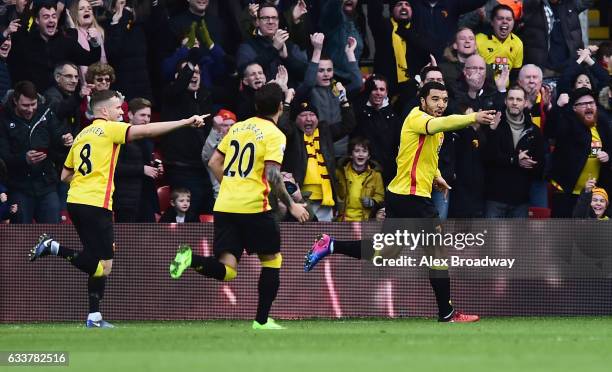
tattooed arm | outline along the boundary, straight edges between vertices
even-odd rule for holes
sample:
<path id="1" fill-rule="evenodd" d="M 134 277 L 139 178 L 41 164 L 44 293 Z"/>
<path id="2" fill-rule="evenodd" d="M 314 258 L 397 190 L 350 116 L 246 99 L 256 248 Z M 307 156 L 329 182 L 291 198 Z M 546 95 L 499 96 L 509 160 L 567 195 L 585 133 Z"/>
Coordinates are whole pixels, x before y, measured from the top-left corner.
<path id="1" fill-rule="evenodd" d="M 214 150 L 213 154 L 208 163 L 208 167 L 212 172 L 219 183 L 221 183 L 223 176 L 223 167 L 224 163 L 225 155 L 218 150 Z"/>
<path id="2" fill-rule="evenodd" d="M 281 202 L 287 206 L 289 212 L 301 223 L 305 222 L 309 219 L 309 215 L 304 205 L 295 203 L 287 191 L 284 184 L 283 178 L 280 171 L 280 164 L 273 162 L 265 162 L 265 170 L 267 179 L 274 194 L 278 197 Z"/>

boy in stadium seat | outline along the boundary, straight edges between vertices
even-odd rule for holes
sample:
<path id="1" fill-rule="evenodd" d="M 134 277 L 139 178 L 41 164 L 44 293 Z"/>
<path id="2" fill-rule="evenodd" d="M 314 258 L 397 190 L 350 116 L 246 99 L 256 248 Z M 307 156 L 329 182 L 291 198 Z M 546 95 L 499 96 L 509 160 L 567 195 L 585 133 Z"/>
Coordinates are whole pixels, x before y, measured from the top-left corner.
<path id="1" fill-rule="evenodd" d="M 170 201 L 170 205 L 164 212 L 159 221 L 161 223 L 182 223 L 199 222 L 199 216 L 189 210 L 191 197 L 191 192 L 185 188 L 177 188 L 172 190 Z"/>

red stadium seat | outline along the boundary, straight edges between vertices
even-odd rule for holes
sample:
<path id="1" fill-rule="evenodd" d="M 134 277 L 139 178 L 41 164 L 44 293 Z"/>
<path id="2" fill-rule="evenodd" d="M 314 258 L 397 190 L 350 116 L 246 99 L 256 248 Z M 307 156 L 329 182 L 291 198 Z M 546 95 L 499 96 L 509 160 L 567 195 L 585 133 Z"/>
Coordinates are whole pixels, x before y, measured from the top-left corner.
<path id="1" fill-rule="evenodd" d="M 551 209 L 547 208 L 537 207 L 530 207 L 529 210 L 529 218 L 534 219 L 549 219 L 551 216 Z"/>
<path id="2" fill-rule="evenodd" d="M 201 214 L 199 217 L 201 223 L 205 223 L 205 222 L 209 223 L 214 222 L 214 216 L 210 214 Z"/>
<path id="3" fill-rule="evenodd" d="M 61 218 L 60 223 L 63 224 L 72 224 L 72 222 L 67 210 L 63 210 L 59 213 L 61 214 Z"/>
<path id="4" fill-rule="evenodd" d="M 169 186 L 162 186 L 157 189 L 157 193 L 160 207 L 160 209 L 162 212 L 166 210 L 170 205 L 170 197 L 171 191 Z"/>

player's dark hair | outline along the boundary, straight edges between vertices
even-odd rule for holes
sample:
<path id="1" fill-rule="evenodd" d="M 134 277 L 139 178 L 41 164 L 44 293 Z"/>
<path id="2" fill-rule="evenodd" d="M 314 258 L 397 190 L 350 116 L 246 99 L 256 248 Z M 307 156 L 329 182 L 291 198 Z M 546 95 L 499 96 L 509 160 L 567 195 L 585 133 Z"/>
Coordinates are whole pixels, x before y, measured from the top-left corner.
<path id="1" fill-rule="evenodd" d="M 189 195 L 187 196 L 191 197 L 191 192 L 189 189 L 181 187 L 179 187 L 172 189 L 172 190 L 170 198 L 171 201 L 176 201 L 176 199 L 182 195 Z"/>
<path id="2" fill-rule="evenodd" d="M 95 92 L 91 95 L 90 106 L 92 110 L 98 105 L 114 97 L 121 99 L 123 99 L 123 97 L 117 92 L 113 90 L 105 90 L 103 91 L 97 91 Z"/>
<path id="3" fill-rule="evenodd" d="M 24 96 L 31 99 L 38 99 L 38 93 L 36 88 L 34 84 L 30 81 L 25 80 L 16 83 L 14 88 L 13 95 L 14 101 L 18 101 L 21 96 Z"/>
<path id="4" fill-rule="evenodd" d="M 442 84 L 438 82 L 433 82 L 433 81 L 427 83 L 423 85 L 419 91 L 419 99 L 426 99 L 426 98 L 429 94 L 431 90 L 436 90 L 447 91 L 447 88 Z"/>
<path id="5" fill-rule="evenodd" d="M 278 84 L 274 83 L 270 83 L 265 85 L 261 88 L 255 92 L 255 101 L 256 111 L 258 116 L 270 116 L 274 115 L 278 112 L 280 105 L 284 98 L 284 94 L 281 88 Z"/>
<path id="6" fill-rule="evenodd" d="M 503 4 L 498 4 L 492 9 L 490 15 L 490 19 L 493 20 L 497 14 L 498 11 L 502 10 L 506 10 L 511 12 L 513 20 L 515 17 L 515 15 L 513 10 L 510 6 Z"/>
<path id="7" fill-rule="evenodd" d="M 359 145 L 363 147 L 368 151 L 370 151 L 370 141 L 366 138 L 357 136 L 357 137 L 352 138 L 349 142 L 348 146 L 348 150 L 349 154 L 353 151 L 356 146 Z"/>
<path id="8" fill-rule="evenodd" d="M 148 100 L 144 98 L 140 97 L 139 97 L 131 99 L 128 104 L 128 108 L 129 112 L 133 113 L 133 114 L 145 108 L 150 108 L 152 107 L 152 103 Z"/>

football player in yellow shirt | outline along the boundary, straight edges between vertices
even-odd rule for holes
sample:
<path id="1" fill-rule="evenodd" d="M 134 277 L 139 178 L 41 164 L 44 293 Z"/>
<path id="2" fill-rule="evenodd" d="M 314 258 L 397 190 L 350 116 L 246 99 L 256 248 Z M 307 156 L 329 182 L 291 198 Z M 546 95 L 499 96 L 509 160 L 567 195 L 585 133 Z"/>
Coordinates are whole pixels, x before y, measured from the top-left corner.
<path id="1" fill-rule="evenodd" d="M 271 210 L 269 199 L 270 191 L 287 206 L 290 213 L 300 222 L 305 222 L 310 216 L 303 205 L 295 203 L 286 190 L 280 170 L 283 159 L 286 141 L 285 135 L 276 127 L 282 111 L 284 93 L 278 84 L 270 83 L 255 92 L 256 116 L 233 125 L 221 142 L 209 162 L 209 167 L 220 182 L 220 189 L 214 208 L 214 256 L 206 257 L 193 254 L 191 248 L 186 245 L 180 247 L 170 267 L 170 275 L 177 280 L 189 266 L 202 275 L 222 281 L 232 281 L 237 275 L 237 266 L 244 249 L 249 254 L 257 254 L 262 266 L 258 286 L 259 297 L 256 316 L 252 325 L 253 329 L 272 330 L 285 329 L 268 316 L 280 284 L 279 275 L 282 259 L 280 252 L 280 230 Z"/>
<path id="2" fill-rule="evenodd" d="M 64 258 L 77 268 L 89 275 L 88 284 L 89 313 L 86 323 L 87 328 L 113 328 L 112 324 L 102 319 L 99 307 L 104 294 L 106 279 L 112 268 L 114 249 L 112 210 L 113 179 L 121 144 L 130 141 L 159 136 L 185 126 L 202 126 L 205 116 L 197 116 L 177 121 L 164 122 L 135 126 L 115 121 L 123 115 L 122 107 L 123 97 L 113 90 L 108 90 L 93 93 L 90 104 L 94 114 L 97 119 L 77 135 L 65 161 L 61 176 L 62 181 L 70 184 L 68 195 L 68 212 L 83 245 L 83 250 L 79 251 L 68 248 L 46 234 L 42 234 L 30 253 L 30 261 L 49 255 L 55 255 Z"/>
<path id="3" fill-rule="evenodd" d="M 458 130 L 475 123 L 490 125 L 496 118 L 496 112 L 492 110 L 463 115 L 442 116 L 448 105 L 448 94 L 445 86 L 437 82 L 428 82 L 419 91 L 420 106 L 413 109 L 405 120 L 401 131 L 399 152 L 397 158 L 397 176 L 390 182 L 385 198 L 386 204 L 386 219 L 383 231 L 393 233 L 404 226 L 397 226 L 403 222 L 394 219 L 426 219 L 422 226 L 413 230 L 429 232 L 439 231 L 440 227 L 437 211 L 431 199 L 432 186 L 445 191 L 450 188 L 437 169 L 438 153 L 443 140 L 443 132 Z M 339 241 L 324 233 L 316 241 L 306 256 L 304 271 L 309 271 L 322 259 L 333 252 L 360 259 L 372 260 L 374 253 L 372 242 L 350 241 Z M 463 314 L 454 310 L 450 302 L 450 280 L 447 266 L 431 266 L 429 270 L 430 283 L 436 297 L 440 322 L 473 322 L 479 320 L 479 316 Z M 427 255 L 437 258 L 446 258 L 445 247 L 425 247 Z"/>

